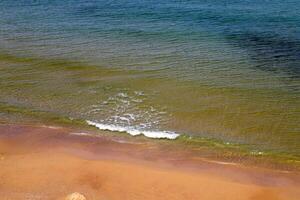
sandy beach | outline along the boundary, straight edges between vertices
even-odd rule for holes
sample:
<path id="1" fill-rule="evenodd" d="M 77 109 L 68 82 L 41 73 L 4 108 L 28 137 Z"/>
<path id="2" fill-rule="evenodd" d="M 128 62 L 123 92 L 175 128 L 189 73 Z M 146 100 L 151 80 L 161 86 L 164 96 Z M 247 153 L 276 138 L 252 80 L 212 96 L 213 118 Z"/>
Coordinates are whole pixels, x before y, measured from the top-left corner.
<path id="1" fill-rule="evenodd" d="M 300 200 L 300 0 L 244 1 L 214 0 L 166 0 L 162 1 L 138 0 L 108 1 L 69 0 L 65 1 L 53 0 L 0 0 L 0 200 Z"/>
<path id="2" fill-rule="evenodd" d="M 0 125 L 0 191 L 1 199 L 7 200 L 14 199 L 28 199 L 32 200 L 39 199 L 64 199 L 69 194 L 75 192 L 81 193 L 89 200 L 146 199 L 164 200 L 171 199 L 201 199 L 205 200 L 220 199 L 251 199 L 256 200 L 299 199 L 300 195 L 299 187 L 300 183 L 299 175 L 295 173 L 285 173 L 268 170 L 246 168 L 238 165 L 220 164 L 201 161 L 195 161 L 181 160 L 164 153 L 169 150 L 156 148 L 153 144 L 140 143 L 134 140 L 118 140 L 113 137 L 94 137 L 68 129 L 57 127 L 10 125 Z"/>

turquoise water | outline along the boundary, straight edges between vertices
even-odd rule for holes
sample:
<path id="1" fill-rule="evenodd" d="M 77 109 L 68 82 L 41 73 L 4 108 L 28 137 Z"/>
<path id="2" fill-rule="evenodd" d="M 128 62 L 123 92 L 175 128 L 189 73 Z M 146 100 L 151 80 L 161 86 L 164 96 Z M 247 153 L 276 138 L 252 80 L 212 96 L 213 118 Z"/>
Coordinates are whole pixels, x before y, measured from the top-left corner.
<path id="1" fill-rule="evenodd" d="M 126 1 L 88 1 L 80 0 L 58 1 L 1 0 L 0 5 L 0 105 L 2 111 L 0 117 L 9 119 L 12 112 L 7 112 L 11 106 L 17 109 L 35 112 L 46 112 L 71 119 L 86 120 L 99 128 L 114 131 L 126 132 L 132 135 L 142 134 L 149 137 L 174 139 L 179 135 L 215 139 L 224 143 L 246 145 L 255 152 L 271 151 L 275 153 L 300 157 L 300 1 L 266 0 L 241 1 L 216 1 L 212 0 L 200 1 L 144 1 L 140 0 Z"/>

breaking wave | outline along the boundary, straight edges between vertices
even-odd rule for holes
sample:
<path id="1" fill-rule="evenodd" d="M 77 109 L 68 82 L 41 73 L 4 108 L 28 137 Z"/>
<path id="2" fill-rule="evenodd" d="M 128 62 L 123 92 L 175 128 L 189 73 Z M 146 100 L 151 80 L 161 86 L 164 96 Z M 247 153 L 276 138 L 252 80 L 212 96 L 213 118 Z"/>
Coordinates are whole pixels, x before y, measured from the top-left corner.
<path id="1" fill-rule="evenodd" d="M 89 125 L 94 126 L 101 130 L 107 130 L 117 132 L 125 132 L 133 136 L 142 135 L 143 135 L 149 138 L 162 139 L 169 139 L 173 140 L 177 138 L 180 135 L 176 133 L 168 131 L 151 131 L 135 129 L 136 128 L 130 127 L 122 126 L 110 124 L 104 124 L 91 121 L 88 120 L 86 121 Z"/>

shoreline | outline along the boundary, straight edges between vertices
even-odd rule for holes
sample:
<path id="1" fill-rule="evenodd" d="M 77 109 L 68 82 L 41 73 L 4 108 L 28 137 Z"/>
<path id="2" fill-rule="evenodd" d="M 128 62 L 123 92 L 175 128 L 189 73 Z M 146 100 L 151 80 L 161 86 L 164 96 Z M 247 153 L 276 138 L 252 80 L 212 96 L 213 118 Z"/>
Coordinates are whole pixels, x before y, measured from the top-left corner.
<path id="1" fill-rule="evenodd" d="M 23 199 L 29 197 L 29 199 L 62 199 L 71 192 L 79 192 L 83 194 L 89 199 L 213 199 L 296 199 L 300 198 L 300 192 L 296 190 L 300 185 L 300 173 L 292 172 L 286 173 L 272 170 L 241 166 L 229 163 L 213 162 L 197 157 L 190 152 L 176 149 L 149 141 L 135 139 L 133 140 L 123 137 L 101 135 L 97 136 L 87 136 L 88 132 L 79 132 L 75 129 L 59 127 L 12 125 L 0 124 L 0 131 L 0 195 L 6 199 Z"/>
<path id="2" fill-rule="evenodd" d="M 182 133 L 177 133 L 180 135 L 172 140 L 160 138 L 154 138 L 148 137 L 143 134 L 136 135 L 132 135 L 127 132 L 123 126 L 121 130 L 104 130 L 88 123 L 86 120 L 67 117 L 67 116 L 60 115 L 50 112 L 34 110 L 2 103 L 0 101 L 0 107 L 2 111 L 12 118 L 4 119 L 0 124 L 20 124 L 33 127 L 38 126 L 38 127 L 43 126 L 48 127 L 61 126 L 69 129 L 87 132 L 92 135 L 102 134 L 109 136 L 119 137 L 131 140 L 138 140 L 141 138 L 158 143 L 163 144 L 171 145 L 184 149 L 189 149 L 190 151 L 194 151 L 198 154 L 205 160 L 212 162 L 240 164 L 242 165 L 263 168 L 271 168 L 280 171 L 294 171 L 298 172 L 300 168 L 299 156 L 285 153 L 286 152 L 275 152 L 271 150 L 259 150 L 242 144 L 226 142 L 218 139 L 192 136 Z"/>
<path id="3" fill-rule="evenodd" d="M 258 90 L 243 90 L 243 88 L 219 87 L 212 87 L 194 82 L 190 83 L 178 80 L 174 77 L 165 82 L 158 79 L 151 79 L 143 77 L 144 73 L 138 70 L 128 70 L 102 67 L 91 63 L 69 59 L 46 58 L 35 55 L 23 55 L 7 52 L 3 49 L 0 57 L 3 75 L 2 94 L 0 105 L 2 117 L 12 122 L 23 121 L 58 124 L 70 126 L 79 126 L 89 129 L 87 121 L 100 122 L 102 127 L 127 132 L 133 134 L 141 134 L 141 129 L 132 130 L 127 126 L 122 125 L 123 116 L 117 113 L 110 115 L 109 110 L 117 109 L 108 105 L 115 105 L 126 110 L 128 101 L 132 104 L 133 108 L 148 107 L 138 112 L 145 113 L 152 110 L 149 106 L 165 107 L 175 107 L 165 113 L 175 116 L 172 110 L 180 109 L 183 115 L 168 120 L 168 116 L 161 116 L 160 119 L 170 121 L 165 125 L 158 125 L 160 132 L 173 132 L 180 135 L 176 140 L 178 144 L 187 144 L 196 148 L 205 146 L 214 150 L 220 149 L 219 153 L 224 151 L 238 161 L 242 158 L 247 161 L 246 166 L 257 157 L 258 161 L 253 161 L 254 165 L 271 161 L 281 164 L 283 170 L 293 168 L 299 171 L 300 167 L 300 155 L 297 141 L 299 141 L 297 132 L 298 128 L 297 113 L 294 109 L 298 107 L 297 97 L 287 91 L 267 90 L 262 88 Z M 268 99 L 281 99 L 278 97 L 285 97 L 291 100 L 279 106 L 274 100 L 274 105 L 270 107 Z M 151 84 L 161 85 L 156 92 L 153 88 L 142 84 L 151 80 Z M 210 110 L 211 108 L 224 103 L 224 99 L 228 100 L 228 110 L 223 110 L 223 106 Z M 182 97 L 191 97 L 182 99 L 178 95 L 176 102 L 170 101 L 174 93 L 179 94 L 183 93 Z M 117 122 L 106 123 L 106 117 L 112 118 L 117 117 Z M 9 66 L 16 65 L 24 66 L 13 72 Z M 194 113 L 184 109 L 193 110 L 199 107 L 205 110 Z M 246 106 L 243 114 L 235 109 Z M 151 123 L 157 121 L 149 116 L 146 120 Z M 138 114 L 131 110 L 127 110 L 127 114 Z M 157 131 L 155 125 L 147 131 Z M 139 119 L 138 126 L 143 123 L 145 119 Z M 290 111 L 284 114 L 280 112 L 280 108 L 286 108 L 281 111 Z M 135 79 L 130 79 L 132 75 L 142 77 Z M 65 78 L 69 87 L 64 87 L 64 82 Z M 77 112 L 77 107 L 84 110 L 84 112 Z M 100 107 L 108 112 L 99 112 Z M 244 100 L 249 99 L 241 104 L 236 103 Z M 193 102 L 189 101 L 194 98 L 199 100 Z M 145 104 L 136 100 L 147 101 Z M 286 107 L 291 103 L 291 110 Z M 57 91 L 55 85 L 62 89 Z M 26 79 L 29 85 L 23 84 Z M 185 103 L 177 105 L 177 101 Z M 193 108 L 188 106 L 192 102 Z M 292 166 L 286 168 L 284 164 Z M 202 101 L 207 102 L 200 106 Z M 155 93 L 155 98 L 150 97 Z M 40 75 L 30 74 L 34 72 Z M 45 79 L 45 83 L 39 82 Z M 260 99 L 262 103 L 256 103 Z M 162 113 L 157 110 L 156 114 Z M 227 161 L 231 159 L 228 155 Z M 207 101 L 210 98 L 213 102 Z M 47 109 L 48 105 L 52 109 Z M 264 164 L 268 167 L 268 163 Z"/>

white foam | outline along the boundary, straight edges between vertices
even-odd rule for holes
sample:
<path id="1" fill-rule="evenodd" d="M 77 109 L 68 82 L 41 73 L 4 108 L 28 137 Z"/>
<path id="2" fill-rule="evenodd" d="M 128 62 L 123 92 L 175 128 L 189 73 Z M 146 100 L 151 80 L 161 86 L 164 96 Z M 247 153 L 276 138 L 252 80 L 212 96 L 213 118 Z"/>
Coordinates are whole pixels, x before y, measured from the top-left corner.
<path id="1" fill-rule="evenodd" d="M 124 116 L 128 116 L 131 120 L 135 120 L 135 118 L 136 120 L 135 115 L 129 113 L 125 113 L 127 114 L 124 114 Z"/>
<path id="2" fill-rule="evenodd" d="M 89 133 L 81 132 L 72 132 L 68 134 L 72 135 L 83 136 L 89 136 L 90 134 Z"/>
<path id="3" fill-rule="evenodd" d="M 144 96 L 144 92 L 142 91 L 134 91 L 135 95 L 142 96 Z"/>
<path id="4" fill-rule="evenodd" d="M 94 126 L 100 129 L 101 130 L 106 130 L 118 132 L 125 132 L 133 136 L 142 135 L 143 135 L 150 138 L 163 139 L 175 139 L 180 135 L 178 134 L 173 132 L 167 131 L 147 131 L 135 129 L 131 127 L 125 127 L 117 125 L 105 124 L 97 123 L 92 121 L 86 120 L 87 124 Z"/>
<path id="5" fill-rule="evenodd" d="M 41 127 L 52 129 L 61 129 L 61 127 L 53 126 L 42 125 Z"/>
<path id="6" fill-rule="evenodd" d="M 121 92 L 116 95 L 119 97 L 127 98 L 128 96 L 128 94 L 126 93 Z"/>

